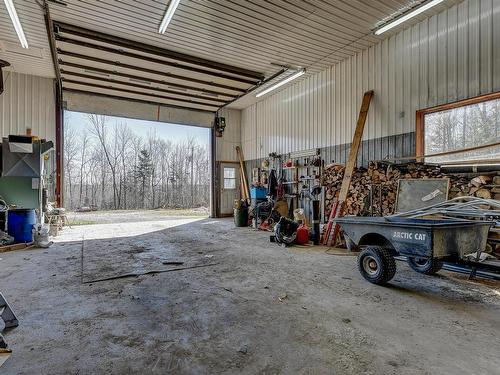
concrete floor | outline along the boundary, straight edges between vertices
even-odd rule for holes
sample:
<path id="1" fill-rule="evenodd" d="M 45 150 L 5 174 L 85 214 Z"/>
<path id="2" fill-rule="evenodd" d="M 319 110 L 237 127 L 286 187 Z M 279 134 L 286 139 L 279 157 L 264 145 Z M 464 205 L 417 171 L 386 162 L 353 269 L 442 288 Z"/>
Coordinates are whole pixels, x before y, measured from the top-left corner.
<path id="1" fill-rule="evenodd" d="M 3 374 L 318 374 L 500 374 L 499 340 L 500 334 L 500 283 L 470 281 L 463 276 L 444 272 L 436 278 L 414 274 L 404 263 L 398 263 L 398 271 L 390 286 L 380 287 L 365 282 L 357 272 L 354 257 L 329 255 L 324 250 L 305 248 L 283 248 L 269 242 L 267 233 L 233 227 L 231 220 L 182 218 L 135 223 L 103 224 L 66 229 L 51 249 L 22 251 L 0 254 L 0 289 L 13 306 L 20 320 L 20 326 L 4 335 L 14 353 L 0 370 Z M 198 268 L 97 282 L 87 282 L 123 273 L 176 268 L 180 266 L 163 265 L 162 261 L 183 261 L 183 267 L 206 265 Z M 83 279 L 81 256 L 83 236 Z"/>

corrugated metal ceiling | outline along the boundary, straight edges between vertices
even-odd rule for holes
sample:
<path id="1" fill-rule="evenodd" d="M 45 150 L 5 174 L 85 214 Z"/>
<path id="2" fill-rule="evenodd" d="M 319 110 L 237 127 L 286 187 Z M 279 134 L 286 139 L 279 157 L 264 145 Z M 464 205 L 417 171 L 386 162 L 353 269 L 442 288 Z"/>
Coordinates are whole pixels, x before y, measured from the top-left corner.
<path id="1" fill-rule="evenodd" d="M 275 64 L 306 67 L 309 74 L 314 74 L 377 43 L 381 38 L 373 35 L 372 30 L 382 20 L 392 17 L 403 9 L 421 2 L 413 0 L 182 0 L 166 33 L 162 35 L 157 32 L 159 25 L 168 5 L 168 0 L 66 0 L 66 7 L 50 1 L 51 16 L 54 20 L 125 38 L 130 40 L 176 51 L 261 73 L 268 77 L 281 68 Z M 31 46 L 41 48 L 44 58 L 39 62 L 31 58 L 8 55 L 5 59 L 10 60 L 18 71 L 28 70 L 33 74 L 47 76 L 52 68 L 41 9 L 35 1 L 24 1 L 14 0 Z M 5 31 L 0 38 L 16 43 L 17 37 L 13 31 L 5 8 L 0 8 L 0 31 Z M 74 66 L 60 66 L 68 71 L 79 74 L 77 81 L 97 83 L 95 79 L 85 78 L 81 74 L 94 75 L 77 67 L 83 60 L 67 55 L 63 58 Z M 114 80 L 129 80 L 133 70 L 122 68 L 113 68 L 94 61 L 93 65 L 98 69 L 118 70 L 120 74 L 104 77 L 102 70 L 98 76 Z M 445 0 L 442 4 L 419 16 L 410 23 L 415 23 L 460 1 L 456 0 Z M 83 47 L 70 49 L 65 43 L 59 42 L 58 47 L 83 54 L 91 52 Z M 141 76 L 154 80 L 162 80 L 162 76 L 151 72 L 141 72 Z M 245 107 L 253 102 L 253 95 L 237 102 L 237 107 Z M 101 51 L 94 56 L 102 59 L 109 58 L 111 54 Z M 138 61 L 131 58 L 120 57 L 120 62 Z M 215 88 L 205 85 L 198 85 L 200 89 L 210 90 Z M 67 87 L 82 89 L 77 84 L 68 83 Z M 94 87 L 92 88 L 110 94 L 111 90 Z M 179 85 L 186 84 L 181 80 L 168 80 Z M 100 85 L 113 85 L 114 83 L 100 81 Z M 191 72 L 190 77 L 199 78 L 196 72 Z M 164 67 L 153 64 L 157 70 Z M 169 68 L 168 72 L 174 72 L 175 68 Z M 163 84 L 162 89 L 170 89 Z M 125 96 L 135 96 L 132 92 Z"/>
<path id="2" fill-rule="evenodd" d="M 0 58 L 11 63 L 11 70 L 21 73 L 30 74 L 45 77 L 55 77 L 42 9 L 35 1 L 14 1 L 15 6 L 20 20 L 27 38 L 30 48 L 26 50 L 22 48 L 7 11 L 5 7 L 4 1 L 0 1 Z"/>

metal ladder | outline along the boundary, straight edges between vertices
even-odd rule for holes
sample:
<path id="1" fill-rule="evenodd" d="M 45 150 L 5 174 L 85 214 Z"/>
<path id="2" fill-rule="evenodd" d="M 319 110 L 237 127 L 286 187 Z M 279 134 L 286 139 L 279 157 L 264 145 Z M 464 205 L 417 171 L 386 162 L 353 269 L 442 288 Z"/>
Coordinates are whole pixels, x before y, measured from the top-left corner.
<path id="1" fill-rule="evenodd" d="M 13 328 L 18 326 L 19 324 L 18 320 L 12 309 L 2 294 L 0 292 L 0 318 L 4 321 L 5 327 L 3 328 Z M 8 346 L 0 332 L 0 351 L 4 351 L 7 350 Z M 3 363 L 0 357 L 0 366 L 2 362 Z"/>
<path id="2" fill-rule="evenodd" d="M 5 328 L 13 328 L 18 326 L 19 324 L 18 320 L 9 304 L 7 302 L 2 294 L 0 292 L 0 317 L 1 317 L 5 324 Z"/>

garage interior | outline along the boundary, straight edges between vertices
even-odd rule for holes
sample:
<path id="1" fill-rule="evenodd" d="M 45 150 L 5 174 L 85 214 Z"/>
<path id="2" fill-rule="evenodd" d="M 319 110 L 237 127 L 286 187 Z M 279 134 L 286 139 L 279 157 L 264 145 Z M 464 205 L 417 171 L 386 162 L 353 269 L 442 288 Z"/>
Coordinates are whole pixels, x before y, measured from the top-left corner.
<path id="1" fill-rule="evenodd" d="M 0 130 L 1 134 L 0 219 L 0 374 L 499 374 L 500 294 L 500 0 L 80 0 L 4 0 L 0 5 Z M 116 211 L 117 222 L 68 226 L 65 206 L 64 131 L 67 111 L 208 128 L 210 132 L 210 217 L 168 217 L 160 210 Z"/>

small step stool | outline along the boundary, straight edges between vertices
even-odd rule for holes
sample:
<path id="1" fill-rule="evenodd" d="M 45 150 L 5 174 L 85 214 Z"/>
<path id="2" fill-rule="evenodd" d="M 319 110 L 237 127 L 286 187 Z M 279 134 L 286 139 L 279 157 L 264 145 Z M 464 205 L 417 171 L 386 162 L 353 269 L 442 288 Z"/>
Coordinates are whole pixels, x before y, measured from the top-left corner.
<path id="1" fill-rule="evenodd" d="M 7 302 L 1 293 L 0 294 L 0 316 L 4 322 L 5 324 L 5 328 L 13 328 L 18 326 L 19 324 L 18 320 L 9 304 Z"/>

